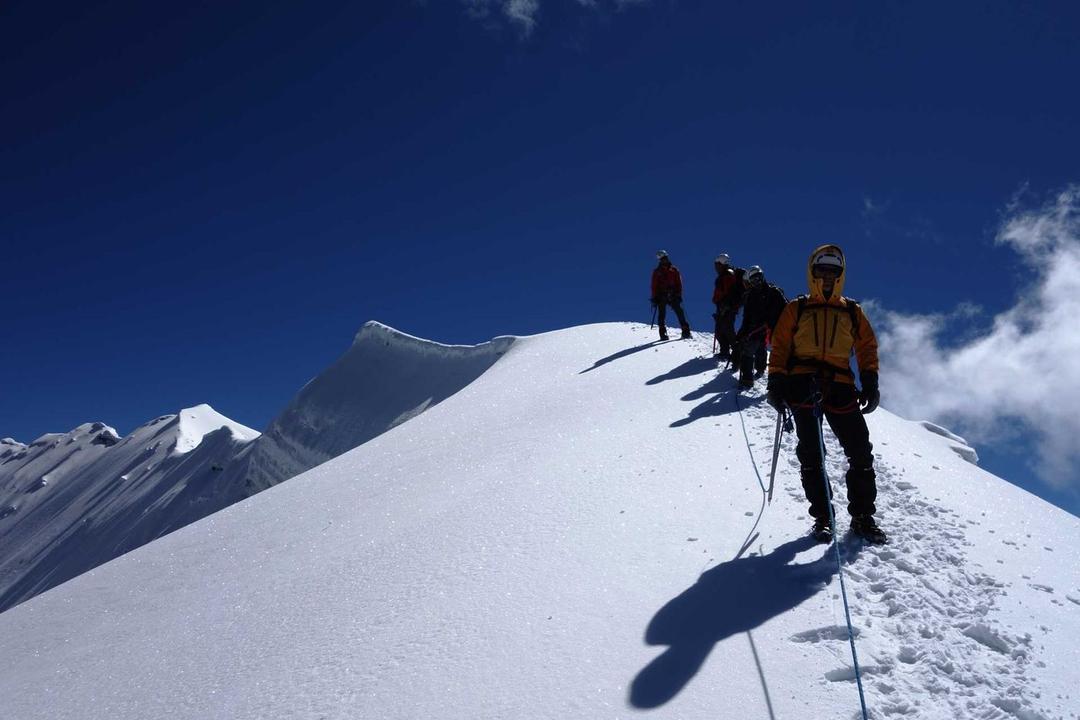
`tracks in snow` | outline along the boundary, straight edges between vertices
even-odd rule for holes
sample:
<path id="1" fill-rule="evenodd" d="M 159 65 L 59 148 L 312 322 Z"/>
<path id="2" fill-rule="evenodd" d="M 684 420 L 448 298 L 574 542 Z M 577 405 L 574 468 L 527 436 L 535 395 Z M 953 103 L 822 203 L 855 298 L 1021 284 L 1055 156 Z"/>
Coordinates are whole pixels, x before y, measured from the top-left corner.
<path id="1" fill-rule="evenodd" d="M 886 718 L 914 715 L 923 720 L 969 718 L 980 720 L 1049 720 L 1037 707 L 1039 695 L 1030 688 L 1032 668 L 1038 666 L 1031 636 L 1011 633 L 995 617 L 995 605 L 1006 592 L 1006 586 L 968 561 L 965 522 L 956 512 L 927 500 L 917 491 L 918 478 L 908 478 L 880 452 L 875 453 L 878 482 L 878 519 L 890 537 L 889 546 L 869 547 L 843 533 L 846 523 L 846 460 L 838 443 L 826 424 L 827 471 L 834 488 L 837 517 L 860 660 L 871 717 Z M 828 625 L 797 633 L 789 640 L 819 646 L 830 658 L 822 660 L 824 683 L 854 681 L 847 644 L 847 626 Z M 786 434 L 777 477 L 777 500 L 785 490 L 789 507 L 805 512 L 806 503 L 799 479 L 799 465 L 794 453 L 795 438 Z M 755 446 L 771 446 L 775 417 L 768 405 L 750 403 L 742 411 Z"/>

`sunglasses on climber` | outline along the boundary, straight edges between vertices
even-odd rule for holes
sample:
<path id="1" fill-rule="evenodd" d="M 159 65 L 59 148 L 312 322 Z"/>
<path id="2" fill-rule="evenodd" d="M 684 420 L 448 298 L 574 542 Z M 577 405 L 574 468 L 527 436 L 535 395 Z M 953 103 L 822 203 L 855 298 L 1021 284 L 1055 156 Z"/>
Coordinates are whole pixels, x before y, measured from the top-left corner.
<path id="1" fill-rule="evenodd" d="M 836 279 L 842 274 L 842 268 L 832 265 L 815 265 L 812 269 L 813 278 L 825 278 L 830 277 Z"/>

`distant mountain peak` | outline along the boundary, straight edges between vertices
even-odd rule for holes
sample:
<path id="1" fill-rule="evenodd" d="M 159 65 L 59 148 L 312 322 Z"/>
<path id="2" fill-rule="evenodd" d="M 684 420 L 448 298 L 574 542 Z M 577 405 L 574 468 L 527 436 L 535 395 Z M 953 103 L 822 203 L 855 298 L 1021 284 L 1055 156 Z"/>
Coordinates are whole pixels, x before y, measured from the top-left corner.
<path id="1" fill-rule="evenodd" d="M 25 450 L 26 445 L 9 437 L 0 439 L 0 462 Z"/>
<path id="2" fill-rule="evenodd" d="M 174 454 L 185 454 L 198 446 L 207 434 L 226 427 L 236 440 L 243 442 L 249 442 L 260 436 L 259 432 L 234 421 L 217 412 L 209 405 L 204 403 L 193 407 L 183 409 L 177 414 L 178 430 Z"/>

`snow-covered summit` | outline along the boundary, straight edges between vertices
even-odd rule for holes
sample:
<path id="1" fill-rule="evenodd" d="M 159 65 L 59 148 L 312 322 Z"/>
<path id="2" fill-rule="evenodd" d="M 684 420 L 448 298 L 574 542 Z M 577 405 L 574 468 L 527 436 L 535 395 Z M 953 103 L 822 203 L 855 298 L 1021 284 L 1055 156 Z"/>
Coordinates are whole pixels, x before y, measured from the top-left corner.
<path id="1" fill-rule="evenodd" d="M 767 506 L 759 480 L 766 475 L 775 418 L 758 389 L 739 395 L 733 377 L 717 370 L 705 339 L 657 344 L 644 326 L 606 323 L 518 339 L 477 379 L 417 417 L 289 481 L 165 537 L 0 615 L 0 656 L 15 659 L 0 677 L 0 715 L 19 718 L 270 717 L 383 718 L 592 718 L 596 717 L 733 718 L 858 717 L 858 706 L 832 549 L 811 544 L 791 437 L 784 440 L 774 502 Z M 1046 720 L 1076 716 L 1075 643 L 1080 631 L 1080 520 L 961 459 L 942 436 L 880 409 L 869 418 L 878 471 L 880 520 L 892 538 L 884 548 L 843 540 L 844 572 L 871 716 L 930 719 Z M 844 515 L 843 454 L 827 432 L 828 467 Z"/>
<path id="2" fill-rule="evenodd" d="M 259 432 L 233 421 L 217 412 L 206 403 L 194 407 L 181 410 L 177 417 L 178 426 L 175 443 L 175 454 L 183 454 L 189 452 L 198 446 L 206 435 L 222 428 L 226 428 L 238 442 L 249 442 L 260 436 Z"/>

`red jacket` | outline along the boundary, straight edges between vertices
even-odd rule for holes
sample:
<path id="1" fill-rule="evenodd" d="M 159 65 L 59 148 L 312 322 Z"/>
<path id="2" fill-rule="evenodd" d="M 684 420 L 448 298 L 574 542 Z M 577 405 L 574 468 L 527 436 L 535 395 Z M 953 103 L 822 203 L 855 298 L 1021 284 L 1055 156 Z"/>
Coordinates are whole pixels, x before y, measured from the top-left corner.
<path id="1" fill-rule="evenodd" d="M 738 287 L 739 283 L 739 279 L 731 268 L 727 268 L 719 273 L 714 285 L 714 291 L 712 300 L 714 304 L 726 303 L 736 308 L 738 307 L 741 294 Z"/>
<path id="2" fill-rule="evenodd" d="M 651 289 L 651 297 L 655 299 L 665 299 L 669 297 L 682 297 L 682 283 L 681 276 L 677 268 L 673 265 L 668 265 L 667 267 L 659 266 L 652 272 Z"/>

